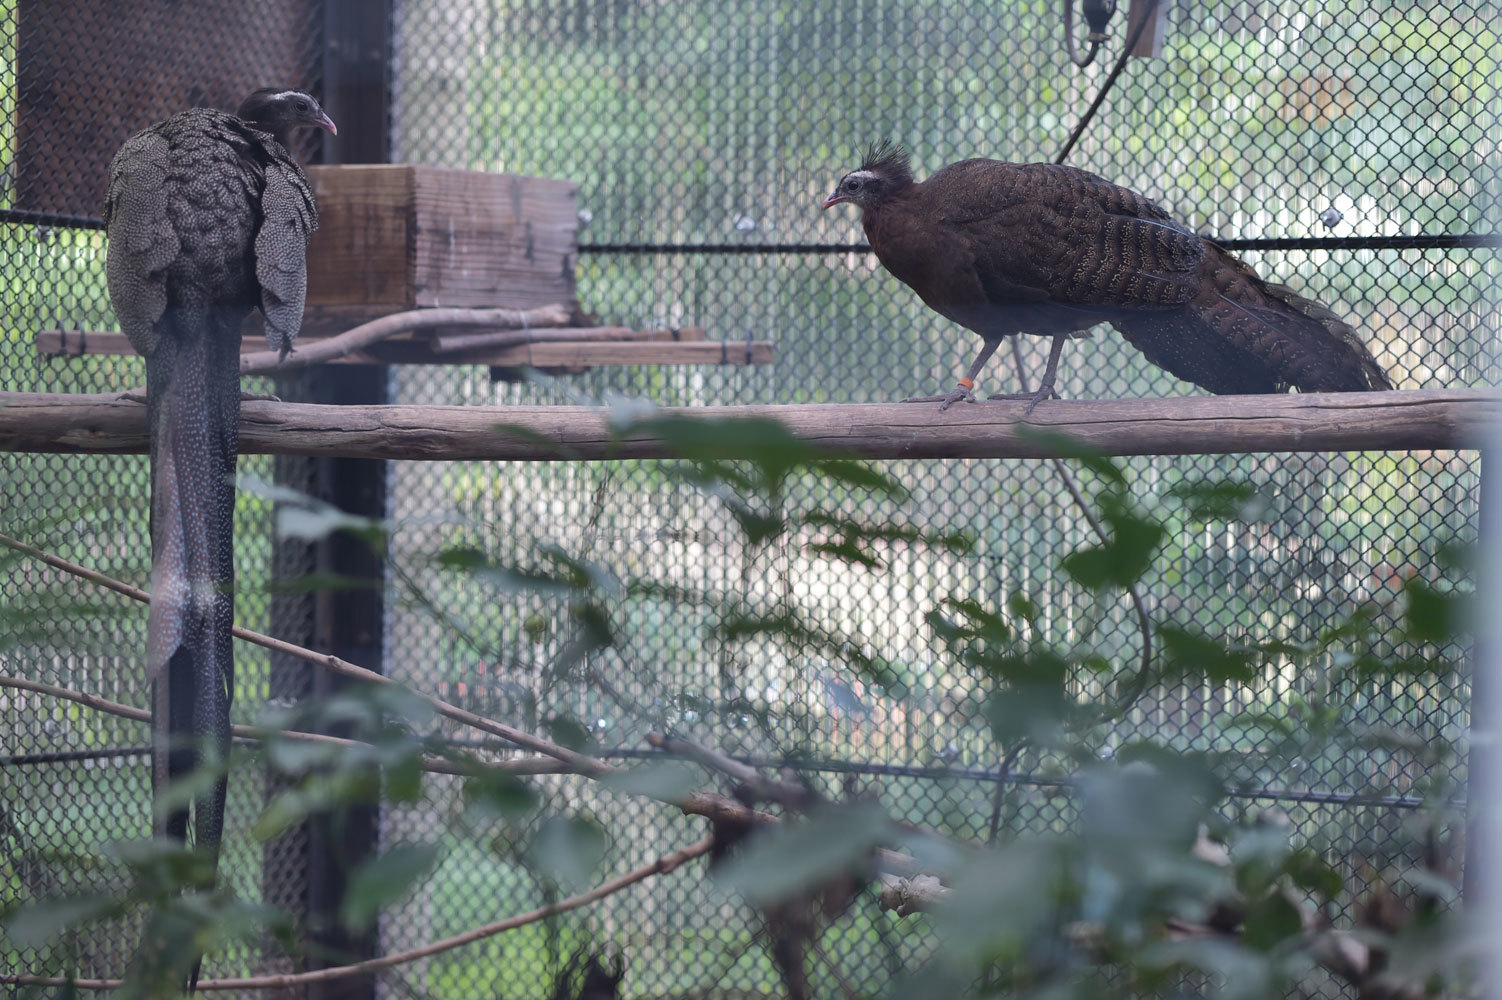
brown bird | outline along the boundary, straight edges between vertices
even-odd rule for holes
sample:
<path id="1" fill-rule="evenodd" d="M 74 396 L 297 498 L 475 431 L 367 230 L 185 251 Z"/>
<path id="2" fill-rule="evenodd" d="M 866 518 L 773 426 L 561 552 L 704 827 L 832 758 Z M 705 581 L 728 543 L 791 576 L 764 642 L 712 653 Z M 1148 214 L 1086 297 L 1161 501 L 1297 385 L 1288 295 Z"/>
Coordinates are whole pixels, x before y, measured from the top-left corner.
<path id="1" fill-rule="evenodd" d="M 288 151 L 289 136 L 296 128 L 336 129 L 313 98 L 296 90 L 265 88 L 248 95 L 235 116 L 204 108 L 186 111 L 129 136 L 111 161 L 104 213 L 108 234 L 107 278 L 110 298 L 123 332 L 146 360 L 151 482 L 152 589 L 147 631 L 148 674 L 154 681 L 152 777 L 156 833 L 203 850 L 214 872 L 224 825 L 233 687 L 233 511 L 239 413 L 239 350 L 242 322 L 254 308 L 263 311 L 268 342 L 285 358 L 301 325 L 306 283 L 305 250 L 318 216 L 305 174 Z M 212 785 L 168 809 L 168 787 L 204 764 L 216 769 Z M 186 980 L 190 992 L 200 969 L 196 954 Z"/>
<path id="2" fill-rule="evenodd" d="M 863 228 L 879 260 L 889 272 L 916 291 L 928 307 L 982 336 L 983 348 L 955 389 L 944 396 L 915 397 L 905 401 L 941 401 L 941 409 L 973 397 L 974 380 L 1005 336 L 1023 333 L 1054 336 L 1045 376 L 1035 393 L 990 396 L 1031 400 L 1028 411 L 1052 394 L 1063 342 L 1107 321 L 1156 365 L 1216 394 L 1390 390 L 1391 382 L 1353 329 L 1328 309 L 1282 286 L 1265 282 L 1250 267 L 1175 220 L 1149 199 L 1081 169 L 1046 163 L 1017 164 L 976 157 L 951 164 L 915 183 L 906 151 L 884 140 L 870 148 L 858 169 L 845 175 L 821 207 L 848 202 L 861 207 Z"/>

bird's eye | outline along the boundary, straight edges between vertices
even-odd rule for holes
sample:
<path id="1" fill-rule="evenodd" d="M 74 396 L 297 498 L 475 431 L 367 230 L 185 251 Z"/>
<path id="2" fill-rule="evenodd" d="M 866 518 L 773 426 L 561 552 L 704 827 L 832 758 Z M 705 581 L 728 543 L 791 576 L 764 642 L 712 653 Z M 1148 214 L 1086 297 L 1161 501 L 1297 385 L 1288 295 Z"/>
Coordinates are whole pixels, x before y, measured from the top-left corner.
<path id="1" fill-rule="evenodd" d="M 851 178 L 846 181 L 845 187 L 849 191 L 854 192 L 859 190 L 862 184 L 860 180 L 855 178 Z"/>
<path id="2" fill-rule="evenodd" d="M 310 105 L 308 101 L 299 99 L 296 106 L 298 111 L 302 112 L 306 112 L 310 111 Z"/>

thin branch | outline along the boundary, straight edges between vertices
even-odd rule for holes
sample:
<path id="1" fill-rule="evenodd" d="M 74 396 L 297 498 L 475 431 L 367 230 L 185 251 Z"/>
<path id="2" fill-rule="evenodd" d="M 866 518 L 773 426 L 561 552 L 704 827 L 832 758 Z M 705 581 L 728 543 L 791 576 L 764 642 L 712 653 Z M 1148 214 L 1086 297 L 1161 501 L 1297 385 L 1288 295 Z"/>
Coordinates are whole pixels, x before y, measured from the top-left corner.
<path id="1" fill-rule="evenodd" d="M 713 837 L 707 837 L 583 893 L 417 948 L 347 965 L 307 972 L 232 979 L 200 980 L 196 989 L 203 991 L 246 989 L 275 989 L 346 978 L 417 961 L 593 903 L 651 877 L 668 873 L 709 851 L 713 843 Z M 122 980 L 71 980 L 61 977 L 40 977 L 0 974 L 0 982 L 14 985 L 65 986 L 92 990 L 113 989 L 122 986 Z"/>
<path id="2" fill-rule="evenodd" d="M 240 375 L 280 372 L 343 357 L 397 335 L 423 329 L 452 326 L 484 326 L 510 328 L 559 327 L 569 324 L 571 313 L 567 306 L 556 304 L 528 310 L 499 309 L 427 308 L 392 314 L 359 325 L 335 336 L 314 341 L 290 354 L 283 361 L 277 351 L 263 351 L 241 355 Z"/>
<path id="3" fill-rule="evenodd" d="M 529 733 L 465 711 L 433 697 L 414 692 L 448 718 L 562 762 L 570 772 L 596 779 L 622 773 L 622 769 L 562 747 Z M 776 817 L 751 809 L 728 797 L 711 792 L 698 791 L 679 798 L 649 796 L 679 809 L 686 814 L 712 819 L 762 823 L 780 822 Z M 355 678 L 383 684 L 395 684 L 392 679 L 334 657 L 235 626 L 232 631 L 236 637 Z M 0 544 L 23 553 L 44 563 L 141 602 L 149 604 L 149 594 L 98 572 L 68 561 L 1 533 Z M 913 858 L 890 851 L 880 853 L 890 870 L 903 871 L 913 870 Z"/>
<path id="4" fill-rule="evenodd" d="M 596 778 L 616 772 L 617 768 L 524 731 L 477 715 L 430 695 L 412 692 L 445 717 L 563 762 L 574 772 Z M 393 679 L 344 660 L 235 625 L 231 633 L 236 637 L 273 651 L 324 667 L 342 675 L 376 684 L 393 685 L 398 683 Z M 150 603 L 149 593 L 51 554 L 1 533 L 0 544 L 33 557 L 53 567 L 88 580 L 142 603 Z"/>
<path id="5" fill-rule="evenodd" d="M 755 768 L 718 751 L 707 748 L 684 738 L 650 733 L 645 737 L 648 744 L 662 752 L 683 756 L 711 770 L 718 771 L 749 787 L 756 797 L 794 808 L 800 808 L 808 804 L 810 796 L 808 788 L 767 778 Z"/>
<path id="6" fill-rule="evenodd" d="M 426 753 L 420 760 L 423 771 L 461 776 L 471 774 L 477 769 L 517 774 L 569 773 L 564 765 L 550 758 L 538 756 L 488 761 L 467 754 L 458 762 Z M 149 724 L 152 717 L 151 711 L 109 700 L 87 692 L 23 678 L 0 675 L 0 687 L 24 690 L 78 703 L 103 713 Z M 236 724 L 231 727 L 232 736 L 263 743 L 277 737 L 306 742 L 315 742 L 350 748 L 370 748 L 369 743 L 318 733 L 294 730 L 274 730 L 261 727 Z"/>
<path id="7" fill-rule="evenodd" d="M 880 879 L 881 888 L 878 895 L 878 904 L 881 909 L 894 911 L 901 917 L 917 912 L 924 912 L 943 902 L 952 890 L 942 884 L 937 876 L 926 874 L 903 878 L 890 874 L 881 874 Z"/>

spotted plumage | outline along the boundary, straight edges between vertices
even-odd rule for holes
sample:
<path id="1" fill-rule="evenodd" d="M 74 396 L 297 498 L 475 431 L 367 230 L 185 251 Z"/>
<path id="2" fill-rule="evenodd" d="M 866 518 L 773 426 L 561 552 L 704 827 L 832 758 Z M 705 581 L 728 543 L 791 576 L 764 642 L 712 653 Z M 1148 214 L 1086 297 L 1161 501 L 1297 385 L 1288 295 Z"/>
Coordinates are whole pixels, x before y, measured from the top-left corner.
<path id="1" fill-rule="evenodd" d="M 929 307 L 982 336 L 982 352 L 957 390 L 939 399 L 944 407 L 969 396 L 973 380 L 1003 337 L 1022 332 L 1056 337 L 1044 386 L 1030 397 L 1035 403 L 1051 391 L 1063 338 L 1083 336 L 1095 324 L 1110 323 L 1155 364 L 1214 393 L 1391 389 L 1388 378 L 1353 329 L 1328 309 L 1282 286 L 1264 282 L 1251 268 L 1176 221 L 1149 199 L 1080 169 L 1047 163 L 1020 164 L 973 158 L 945 166 L 922 182 L 914 182 L 906 153 L 888 142 L 872 147 L 857 170 L 844 176 L 823 206 L 847 202 L 860 206 L 867 239 L 886 270 L 914 289 Z"/>
<path id="2" fill-rule="evenodd" d="M 203 763 L 222 769 L 227 763 L 233 681 L 232 523 L 239 412 L 239 349 L 242 322 L 254 308 L 263 309 L 268 342 L 286 357 L 300 326 L 306 286 L 305 251 L 317 214 L 306 176 L 284 146 L 293 127 L 334 127 L 313 99 L 299 92 L 264 90 L 249 96 L 237 116 L 205 108 L 186 111 L 128 137 L 111 162 L 104 212 L 109 240 L 106 278 L 120 328 L 146 360 L 151 473 L 152 595 L 148 619 L 147 666 L 154 685 L 152 776 L 156 833 L 203 847 L 217 864 L 227 784 L 223 773 L 187 807 L 163 808 L 160 801 L 168 785 Z"/>

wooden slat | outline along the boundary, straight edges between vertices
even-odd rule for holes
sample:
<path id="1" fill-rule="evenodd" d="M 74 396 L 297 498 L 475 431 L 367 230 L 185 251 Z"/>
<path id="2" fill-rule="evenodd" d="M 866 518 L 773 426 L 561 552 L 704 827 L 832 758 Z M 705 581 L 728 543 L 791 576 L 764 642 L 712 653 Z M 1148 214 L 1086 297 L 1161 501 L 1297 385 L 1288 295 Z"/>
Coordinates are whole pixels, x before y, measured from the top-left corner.
<path id="1" fill-rule="evenodd" d="M 674 331 L 632 331 L 642 339 L 543 343 L 435 354 L 429 344 L 423 339 L 393 339 L 339 359 L 331 363 L 380 364 L 479 364 L 500 367 L 588 368 L 604 365 L 772 364 L 775 360 L 775 345 L 769 341 L 705 341 L 703 328 L 686 328 L 678 332 L 685 339 L 673 340 Z M 34 337 L 38 352 L 45 355 L 129 355 L 135 353 L 123 334 L 113 331 L 75 331 L 43 330 Z M 242 341 L 242 354 L 264 349 L 257 339 L 247 336 Z M 317 342 L 318 337 L 299 341 L 304 345 Z M 574 328 L 560 328 L 549 332 L 568 333 Z"/>
<path id="2" fill-rule="evenodd" d="M 631 341 L 627 342 L 541 343 L 502 349 L 485 354 L 483 363 L 494 366 L 511 367 L 526 365 L 538 367 L 588 367 L 605 365 L 706 364 L 724 364 L 737 365 L 774 363 L 774 343 L 767 341 L 706 341 L 701 342 Z M 478 362 L 476 355 L 456 354 L 472 362 Z"/>
<path id="3" fill-rule="evenodd" d="M 1389 392 L 1244 396 L 1195 396 L 1160 399 L 1045 402 L 1025 421 L 1023 402 L 968 403 L 941 412 L 936 404 L 843 404 L 668 408 L 657 413 L 695 420 L 775 419 L 800 438 L 837 453 L 873 459 L 1036 458 L 1058 456 L 1057 434 L 1106 455 L 1258 453 L 1476 449 L 1502 415 L 1502 394 L 1495 390 L 1427 390 Z M 642 432 L 618 440 L 608 408 L 564 406 L 474 407 L 436 406 L 323 406 L 255 400 L 242 404 L 241 452 L 409 460 L 596 460 L 669 457 L 662 442 Z M 146 450 L 145 406 L 113 395 L 0 394 L 0 451 L 75 453 L 138 453 Z M 722 457 L 738 457 L 728 446 Z"/>
<path id="4" fill-rule="evenodd" d="M 307 257 L 308 279 L 306 310 L 316 326 L 325 310 L 334 310 L 341 321 L 365 319 L 373 308 L 391 312 L 410 307 L 408 285 L 410 265 L 406 247 L 411 224 L 412 172 L 408 168 L 355 166 L 310 167 L 307 171 L 319 209 L 319 226 L 310 240 Z"/>

